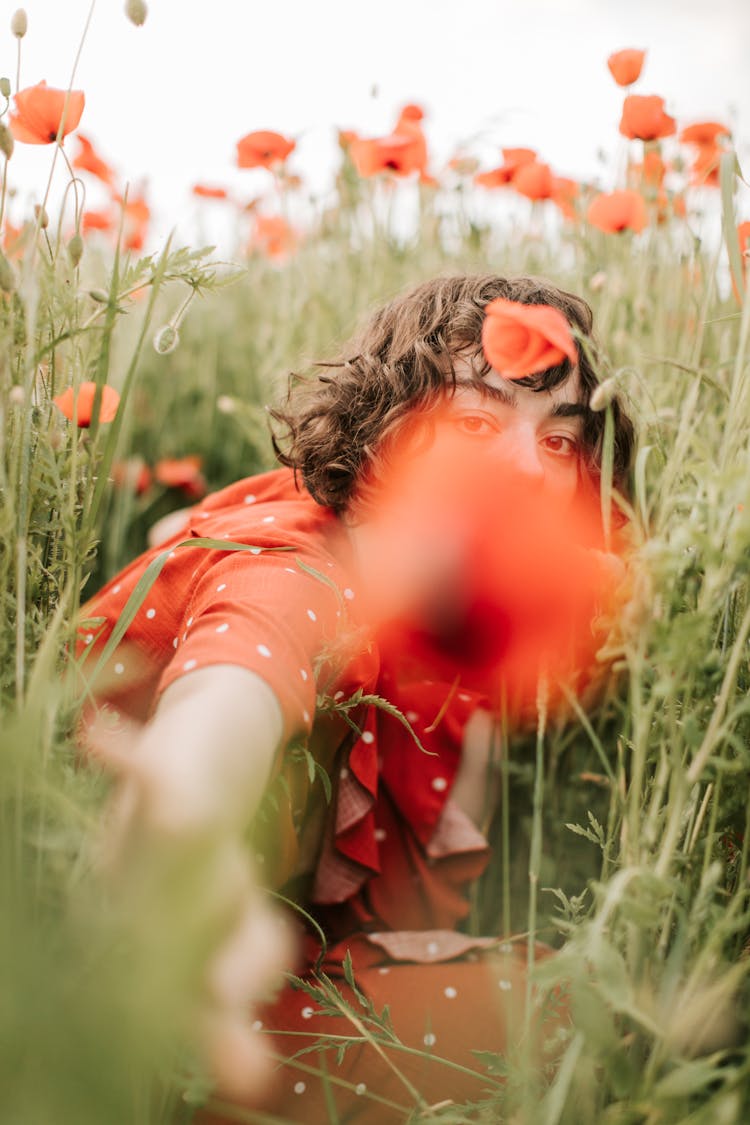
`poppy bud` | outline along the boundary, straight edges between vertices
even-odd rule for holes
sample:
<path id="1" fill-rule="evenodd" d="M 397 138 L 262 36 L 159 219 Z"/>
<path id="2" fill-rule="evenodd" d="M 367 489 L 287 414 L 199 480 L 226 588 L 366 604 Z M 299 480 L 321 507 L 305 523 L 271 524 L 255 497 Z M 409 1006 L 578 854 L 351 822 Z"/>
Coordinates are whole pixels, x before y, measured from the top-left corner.
<path id="1" fill-rule="evenodd" d="M 76 233 L 72 237 L 68 243 L 67 248 L 69 258 L 74 268 L 77 267 L 82 257 L 84 248 L 83 240 L 80 234 Z"/>
<path id="2" fill-rule="evenodd" d="M 0 94 L 6 98 L 9 98 L 11 94 L 11 85 L 10 80 L 6 77 L 0 77 Z"/>
<path id="3" fill-rule="evenodd" d="M 28 24 L 26 11 L 22 8 L 18 8 L 14 13 L 12 17 L 10 26 L 12 34 L 20 40 L 26 35 Z"/>
<path id="4" fill-rule="evenodd" d="M 4 123 L 0 122 L 0 150 L 5 156 L 7 161 L 12 156 L 14 149 L 14 139 L 10 130 Z"/>
<path id="5" fill-rule="evenodd" d="M 88 296 L 97 303 L 103 304 L 107 304 L 109 300 L 109 295 L 102 289 L 96 288 L 88 291 Z"/>
<path id="6" fill-rule="evenodd" d="M 45 208 L 40 205 L 35 205 L 34 210 L 35 216 L 41 229 L 47 229 L 49 225 L 49 217 Z"/>
<path id="7" fill-rule="evenodd" d="M 157 354 L 164 355 L 171 353 L 176 347 L 179 341 L 179 335 L 177 329 L 170 324 L 165 324 L 155 335 L 153 345 Z"/>
<path id="8" fill-rule="evenodd" d="M 24 404 L 25 400 L 25 391 L 23 387 L 19 385 L 14 385 L 9 392 L 9 401 L 15 406 L 20 406 Z"/>
<path id="9" fill-rule="evenodd" d="M 601 290 L 604 287 L 608 280 L 607 275 L 602 269 L 593 274 L 589 281 L 589 286 L 592 291 L 597 292 Z"/>
<path id="10" fill-rule="evenodd" d="M 594 390 L 589 401 L 589 409 L 594 412 L 599 412 L 605 409 L 612 401 L 616 393 L 616 380 L 613 378 L 608 378 L 598 385 Z"/>
<path id="11" fill-rule="evenodd" d="M 125 7 L 125 12 L 128 19 L 136 26 L 142 26 L 146 19 L 148 11 L 146 4 L 143 0 L 126 0 Z"/>
<path id="12" fill-rule="evenodd" d="M 0 250 L 0 291 L 8 293 L 13 292 L 16 288 L 17 282 L 15 272 L 11 264 Z"/>

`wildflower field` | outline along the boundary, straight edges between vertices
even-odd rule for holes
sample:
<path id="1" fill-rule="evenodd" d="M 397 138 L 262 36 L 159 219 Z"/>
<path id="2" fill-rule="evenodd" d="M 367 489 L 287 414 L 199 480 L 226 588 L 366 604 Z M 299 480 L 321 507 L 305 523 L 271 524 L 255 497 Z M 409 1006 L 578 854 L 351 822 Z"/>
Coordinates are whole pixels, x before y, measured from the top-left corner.
<path id="1" fill-rule="evenodd" d="M 539 713 L 535 731 L 504 746 L 502 806 L 493 824 L 497 855 L 477 890 L 470 923 L 479 933 L 510 931 L 557 945 L 558 954 L 533 969 L 536 1003 L 564 992 L 572 1013 L 540 1064 L 522 1035 L 507 1056 L 477 1054 L 476 1071 L 486 1073 L 486 1098 L 479 1105 L 432 1104 L 429 1090 L 403 1089 L 403 1120 L 551 1125 L 739 1125 L 750 1120 L 750 883 L 750 597 L 750 303 L 745 298 L 750 232 L 750 195 L 725 122 L 687 120 L 648 87 L 648 55 L 627 48 L 602 61 L 602 81 L 622 86 L 621 166 L 606 190 L 562 177 L 531 149 L 504 149 L 493 167 L 480 166 L 468 147 L 442 168 L 431 162 L 428 121 L 417 104 L 403 106 L 384 137 L 339 133 L 340 163 L 325 203 L 305 209 L 294 139 L 273 132 L 273 121 L 249 121 L 245 138 L 226 138 L 240 168 L 264 168 L 268 190 L 250 200 L 209 181 L 192 187 L 202 206 L 228 209 L 237 222 L 231 262 L 202 247 L 151 244 L 149 199 L 120 180 L 85 128 L 85 92 L 14 80 L 27 22 L 18 11 L 0 61 L 0 280 L 0 1033 L 0 1120 L 17 1125 L 160 1125 L 188 1121 L 213 1098 L 211 1080 L 195 1040 L 193 1019 L 209 938 L 200 920 L 213 878 L 198 858 L 180 867 L 165 896 L 163 871 L 134 885 L 102 864 L 100 823 L 112 788 L 110 773 L 83 763 L 75 732 L 87 691 L 73 652 L 81 603 L 144 548 L 158 519 L 239 478 L 274 465 L 266 409 L 284 393 L 287 376 L 331 355 L 369 310 L 411 283 L 450 271 L 540 275 L 585 298 L 594 309 L 600 382 L 595 405 L 606 414 L 614 388 L 624 395 L 640 432 L 629 497 L 617 501 L 628 525 L 627 594 L 598 657 L 602 673 L 596 701 L 569 699 L 564 715 Z M 36 209 L 21 215 L 14 197 L 14 152 L 24 144 L 46 145 L 57 177 L 69 177 L 59 212 L 41 182 Z M 381 1012 L 358 1012 L 351 1036 L 389 1037 Z M 236 1122 L 273 1120 L 236 1107 L 226 1112 Z M 607 507 L 611 456 L 611 436 L 601 484 Z M 145 4 L 128 0 L 127 15 L 145 20 Z M 338 1040 L 327 1057 L 334 1084 Z M 87 209 L 86 190 L 108 203 Z M 301 1075 L 319 1057 L 299 1057 Z"/>

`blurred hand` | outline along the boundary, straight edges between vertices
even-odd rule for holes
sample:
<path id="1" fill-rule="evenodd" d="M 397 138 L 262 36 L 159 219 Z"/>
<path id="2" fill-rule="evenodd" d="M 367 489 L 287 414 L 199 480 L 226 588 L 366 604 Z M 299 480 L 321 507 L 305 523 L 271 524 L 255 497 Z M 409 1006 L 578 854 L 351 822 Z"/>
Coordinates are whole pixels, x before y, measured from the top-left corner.
<path id="1" fill-rule="evenodd" d="M 111 720 L 106 711 L 87 727 L 85 741 L 91 756 L 117 775 L 117 786 L 102 827 L 100 862 L 110 888 L 109 898 L 115 927 L 134 948 L 134 965 L 150 977 L 159 975 L 160 992 L 179 1005 L 180 1034 L 197 1048 L 224 1096 L 248 1101 L 262 1092 L 270 1066 L 261 1035 L 252 1029 L 253 1006 L 282 984 L 282 971 L 293 966 L 294 950 L 289 926 L 259 884 L 242 837 L 243 818 L 236 804 L 223 798 L 226 779 L 221 777 L 221 755 L 216 751 L 218 783 L 207 784 L 204 757 L 193 755 L 178 738 L 164 741 L 165 725 L 159 718 L 142 728 L 124 719 Z"/>

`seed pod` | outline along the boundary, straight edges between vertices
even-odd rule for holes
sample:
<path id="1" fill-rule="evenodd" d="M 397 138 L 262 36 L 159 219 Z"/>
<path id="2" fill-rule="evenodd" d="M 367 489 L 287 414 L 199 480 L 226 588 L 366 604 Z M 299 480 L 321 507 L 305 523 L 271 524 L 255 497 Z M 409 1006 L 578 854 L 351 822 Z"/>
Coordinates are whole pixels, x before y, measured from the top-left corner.
<path id="1" fill-rule="evenodd" d="M 6 293 L 11 293 L 16 289 L 17 281 L 13 267 L 4 254 L 0 250 L 0 290 Z"/>
<path id="2" fill-rule="evenodd" d="M 102 304 L 107 304 L 109 300 L 109 296 L 107 292 L 99 288 L 88 290 L 88 296 L 97 303 Z"/>
<path id="3" fill-rule="evenodd" d="M 11 92 L 11 85 L 10 80 L 4 76 L 0 78 L 0 94 L 6 98 L 10 98 Z"/>
<path id="4" fill-rule="evenodd" d="M 14 138 L 9 128 L 4 123 L 0 122 L 0 150 L 9 161 L 14 151 Z"/>
<path id="5" fill-rule="evenodd" d="M 603 410 L 611 403 L 615 396 L 617 389 L 616 380 L 613 378 L 608 378 L 598 385 L 594 390 L 589 401 L 589 408 L 594 412 L 599 412 Z"/>
<path id="6" fill-rule="evenodd" d="M 170 324 L 165 324 L 155 335 L 153 345 L 157 354 L 164 355 L 171 353 L 176 348 L 179 341 L 179 332 Z"/>
<path id="7" fill-rule="evenodd" d="M 13 14 L 10 25 L 12 34 L 20 40 L 26 35 L 28 24 L 27 15 L 25 9 L 19 8 Z"/>
<path id="8" fill-rule="evenodd" d="M 82 257 L 84 249 L 84 245 L 83 240 L 80 234 L 76 233 L 71 238 L 67 245 L 67 250 L 70 261 L 74 268 L 78 266 Z"/>
<path id="9" fill-rule="evenodd" d="M 128 19 L 136 26 L 142 26 L 146 19 L 148 12 L 147 6 L 144 0 L 126 0 L 125 7 L 125 12 Z"/>

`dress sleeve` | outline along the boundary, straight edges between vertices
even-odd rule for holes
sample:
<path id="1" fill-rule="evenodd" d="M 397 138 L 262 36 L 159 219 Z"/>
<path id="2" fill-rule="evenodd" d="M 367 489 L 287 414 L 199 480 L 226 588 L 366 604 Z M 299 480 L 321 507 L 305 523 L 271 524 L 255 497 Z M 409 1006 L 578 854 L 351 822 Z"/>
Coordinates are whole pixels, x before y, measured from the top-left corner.
<path id="1" fill-rule="evenodd" d="M 316 700 L 316 675 L 320 662 L 344 628 L 346 599 L 333 581 L 309 572 L 315 567 L 297 552 L 283 553 L 264 552 L 254 555 L 244 552 L 226 555 L 207 570 L 192 591 L 176 641 L 173 656 L 163 670 L 157 688 L 157 694 L 194 669 L 219 664 L 232 664 L 257 673 L 269 686 L 279 701 L 284 719 L 286 740 L 311 730 Z"/>

